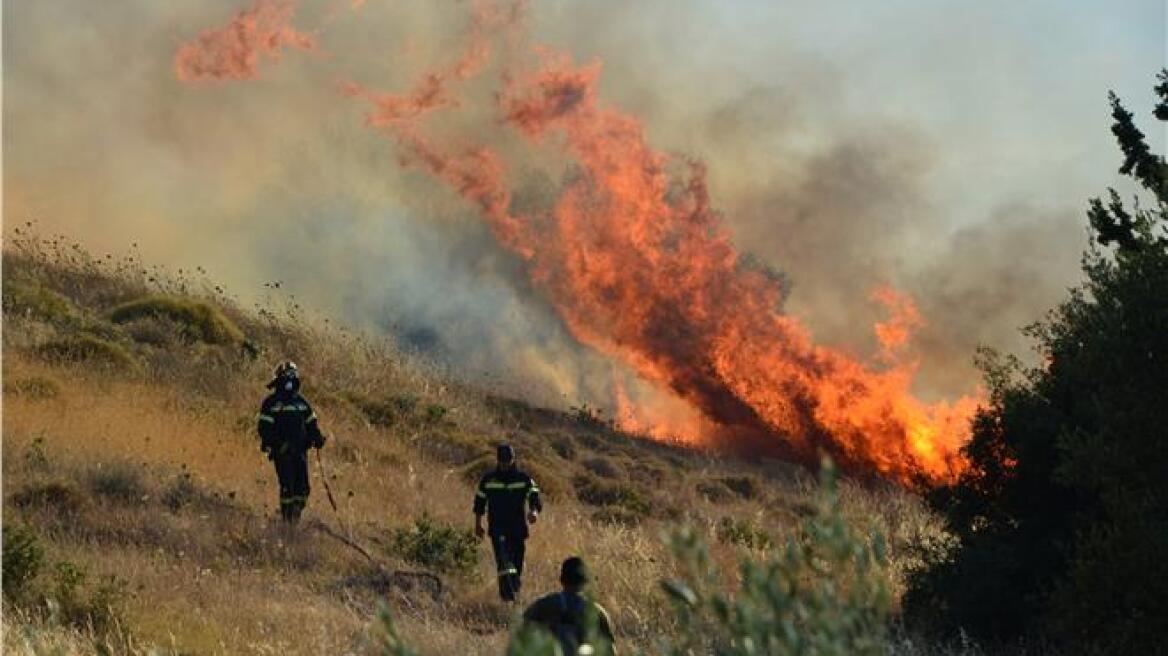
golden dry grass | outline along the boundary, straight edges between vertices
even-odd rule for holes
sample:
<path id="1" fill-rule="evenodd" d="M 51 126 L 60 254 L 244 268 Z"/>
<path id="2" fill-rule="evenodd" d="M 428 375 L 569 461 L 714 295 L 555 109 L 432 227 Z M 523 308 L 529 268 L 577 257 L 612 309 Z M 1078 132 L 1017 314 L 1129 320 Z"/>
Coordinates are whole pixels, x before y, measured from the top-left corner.
<path id="1" fill-rule="evenodd" d="M 188 653 L 368 653 L 375 601 L 387 597 L 404 638 L 425 654 L 498 654 L 503 650 L 513 610 L 497 602 L 489 547 L 470 576 L 443 576 L 449 591 L 439 600 L 401 590 L 379 591 L 361 583 L 370 567 L 354 552 L 310 526 L 316 520 L 341 531 L 342 522 L 389 567 L 412 568 L 382 548 L 391 530 L 409 525 L 424 513 L 446 524 L 470 528 L 473 488 L 467 472 L 501 435 L 509 437 L 552 495 L 528 545 L 525 593 L 530 597 L 554 588 L 561 559 L 583 554 L 596 572 L 595 593 L 613 615 L 621 643 L 646 645 L 671 629 L 672 616 L 657 584 L 673 572 L 660 534 L 680 521 L 694 525 L 711 543 L 714 560 L 732 577 L 741 547 L 718 543 L 718 523 L 726 517 L 751 523 L 780 543 L 811 504 L 813 478 L 781 464 L 718 459 L 632 438 L 561 413 L 528 407 L 520 401 L 502 401 L 408 359 L 383 340 L 314 327 L 272 311 L 244 312 L 223 297 L 200 297 L 219 306 L 263 352 L 255 359 L 229 345 L 137 339 L 112 325 L 100 329 L 142 361 L 142 370 L 111 369 L 98 363 L 45 360 L 37 345 L 82 329 L 22 313 L 4 315 L 3 520 L 32 526 L 47 545 L 51 559 L 81 562 L 95 574 L 115 574 L 127 582 L 125 628 L 134 645 Z M 257 450 L 253 420 L 273 361 L 287 357 L 298 360 L 330 441 L 323 453 L 340 516 L 329 509 L 316 461 L 312 463 L 313 493 L 304 524 L 292 531 L 274 520 L 276 488 L 271 466 Z M 174 284 L 155 291 L 114 268 L 92 271 L 24 253 L 17 257 L 6 253 L 6 272 L 56 290 L 92 317 L 104 317 L 110 306 L 157 291 L 174 294 Z M 884 531 L 892 544 L 891 584 L 899 591 L 911 546 L 940 531 L 936 520 L 904 491 L 844 484 L 843 505 L 855 522 Z M 5 613 L 5 653 L 27 653 L 30 634 L 83 654 L 90 635 L 50 625 L 19 608 Z M 48 482 L 75 486 L 84 498 L 71 512 L 13 501 L 20 493 Z M 581 483 L 627 487 L 645 506 L 601 508 L 578 500 L 574 493 Z M 128 479 L 133 499 L 93 487 L 102 472 Z M 373 421 L 358 397 L 408 409 L 388 420 Z M 185 476 L 193 499 L 176 507 L 167 500 Z M 53 394 L 17 393 L 28 386 L 54 388 Z M 741 483 L 722 480 L 747 475 L 754 484 L 746 494 Z M 436 420 L 427 406 L 444 409 Z"/>

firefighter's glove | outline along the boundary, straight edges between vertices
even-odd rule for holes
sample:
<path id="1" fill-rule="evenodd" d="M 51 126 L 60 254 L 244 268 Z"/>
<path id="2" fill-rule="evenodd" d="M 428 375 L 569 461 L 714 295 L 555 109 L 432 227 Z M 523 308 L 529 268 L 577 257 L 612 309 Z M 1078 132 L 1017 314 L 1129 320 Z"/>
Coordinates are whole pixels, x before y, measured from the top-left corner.
<path id="1" fill-rule="evenodd" d="M 326 439 L 325 435 L 321 435 L 315 439 L 310 443 L 311 448 L 320 449 L 325 445 Z"/>
<path id="2" fill-rule="evenodd" d="M 534 510 L 530 510 L 527 515 L 527 520 L 529 524 L 536 524 L 538 517 L 538 512 Z"/>

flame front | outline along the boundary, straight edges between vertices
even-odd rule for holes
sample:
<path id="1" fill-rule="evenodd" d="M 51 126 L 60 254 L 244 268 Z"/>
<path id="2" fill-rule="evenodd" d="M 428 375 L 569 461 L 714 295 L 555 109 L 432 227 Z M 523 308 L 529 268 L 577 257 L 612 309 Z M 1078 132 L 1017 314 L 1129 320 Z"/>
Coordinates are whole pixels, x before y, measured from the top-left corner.
<path id="1" fill-rule="evenodd" d="M 883 349 L 880 367 L 814 342 L 806 326 L 781 311 L 785 291 L 767 272 L 749 263 L 736 248 L 710 201 L 703 164 L 667 156 L 649 146 L 639 119 L 598 102 L 599 61 L 576 66 L 567 56 L 536 48 L 537 66 L 519 67 L 514 56 L 505 58 L 495 99 L 500 125 L 532 147 L 570 163 L 551 209 L 525 210 L 513 200 L 515 152 L 478 143 L 447 146 L 424 134 L 427 120 L 462 103 L 452 87 L 487 70 L 493 34 L 503 31 L 513 38 L 520 30 L 521 3 L 505 11 L 487 0 L 476 0 L 464 51 L 448 67 L 425 74 L 408 94 L 379 94 L 349 83 L 345 92 L 374 104 L 367 122 L 397 140 L 407 164 L 428 172 L 474 204 L 488 222 L 498 241 L 524 261 L 535 287 L 545 294 L 575 338 L 625 363 L 642 378 L 670 391 L 694 411 L 687 416 L 634 405 L 619 384 L 614 384 L 618 419 L 626 427 L 691 443 L 736 444 L 809 460 L 826 451 L 852 470 L 871 471 L 902 482 L 949 480 L 966 466 L 958 450 L 967 439 L 976 397 L 927 405 L 910 392 L 917 363 L 900 361 L 899 354 L 922 319 L 909 299 L 889 289 L 878 289 L 875 298 L 889 308 L 893 318 L 874 327 Z"/>

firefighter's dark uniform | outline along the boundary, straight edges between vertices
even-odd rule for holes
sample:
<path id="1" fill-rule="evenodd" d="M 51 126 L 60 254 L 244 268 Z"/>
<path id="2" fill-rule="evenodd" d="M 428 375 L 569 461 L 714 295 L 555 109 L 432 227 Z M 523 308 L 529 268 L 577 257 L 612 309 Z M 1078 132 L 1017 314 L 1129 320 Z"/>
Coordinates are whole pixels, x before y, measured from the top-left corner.
<path id="1" fill-rule="evenodd" d="M 506 601 L 514 601 L 520 589 L 528 527 L 526 517 L 527 507 L 537 512 L 543 511 L 538 486 L 530 476 L 518 469 L 503 470 L 498 468 L 485 474 L 480 481 L 474 498 L 474 513 L 479 516 L 486 513 L 488 520 L 488 531 L 494 552 L 497 567 L 499 591 L 501 598 Z"/>
<path id="2" fill-rule="evenodd" d="M 325 439 L 319 428 L 317 417 L 308 402 L 296 391 L 278 390 L 263 401 L 258 417 L 258 429 L 261 440 L 261 448 L 274 463 L 279 483 L 279 502 L 282 517 L 288 521 L 297 521 L 305 506 L 310 492 L 307 456 L 307 448 L 322 448 Z"/>

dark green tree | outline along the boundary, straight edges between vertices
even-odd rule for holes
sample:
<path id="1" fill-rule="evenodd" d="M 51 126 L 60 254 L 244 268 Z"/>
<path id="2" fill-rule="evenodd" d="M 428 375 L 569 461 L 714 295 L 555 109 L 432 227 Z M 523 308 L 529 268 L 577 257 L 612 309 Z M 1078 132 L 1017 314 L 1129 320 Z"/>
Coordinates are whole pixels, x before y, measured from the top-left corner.
<path id="1" fill-rule="evenodd" d="M 906 601 L 909 615 L 948 632 L 960 628 L 993 643 L 1042 640 L 1079 653 L 1163 653 L 1168 614 L 1168 374 L 1168 170 L 1163 157 L 1154 154 L 1119 99 L 1111 93 L 1112 130 L 1124 155 L 1120 173 L 1132 178 L 1142 190 L 1128 204 L 1111 188 L 1108 201 L 1091 199 L 1087 215 L 1094 240 L 1083 259 L 1084 283 L 1042 321 L 1028 328 L 1044 364 L 1027 370 L 1016 360 L 983 350 L 981 360 L 991 400 L 975 419 L 972 439 L 965 451 L 973 466 L 953 485 L 933 491 L 930 500 L 944 515 L 960 546 L 916 579 Z M 1158 74 L 1156 119 L 1168 122 L 1168 70 Z"/>

